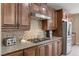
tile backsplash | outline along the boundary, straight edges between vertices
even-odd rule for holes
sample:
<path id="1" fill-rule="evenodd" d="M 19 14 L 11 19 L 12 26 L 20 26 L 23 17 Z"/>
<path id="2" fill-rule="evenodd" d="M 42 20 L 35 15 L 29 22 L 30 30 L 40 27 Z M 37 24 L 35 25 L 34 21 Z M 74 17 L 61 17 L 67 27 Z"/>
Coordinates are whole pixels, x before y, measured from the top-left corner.
<path id="1" fill-rule="evenodd" d="M 44 32 L 41 28 L 41 24 L 40 21 L 36 20 L 31 20 L 31 27 L 29 31 L 19 31 L 7 32 L 2 32 L 2 37 L 1 35 L 2 39 L 1 37 L 2 40 L 7 37 L 11 37 L 15 36 L 17 38 L 17 42 L 22 39 L 27 39 L 25 40 L 33 38 L 42 37 L 40 38 L 44 37 Z"/>
<path id="2" fill-rule="evenodd" d="M 1 35 L 2 40 L 7 37 L 14 37 L 15 36 L 18 40 L 22 38 L 23 38 L 24 32 L 25 31 L 16 31 L 18 32 L 15 31 L 13 32 L 2 32 L 2 37 Z"/>

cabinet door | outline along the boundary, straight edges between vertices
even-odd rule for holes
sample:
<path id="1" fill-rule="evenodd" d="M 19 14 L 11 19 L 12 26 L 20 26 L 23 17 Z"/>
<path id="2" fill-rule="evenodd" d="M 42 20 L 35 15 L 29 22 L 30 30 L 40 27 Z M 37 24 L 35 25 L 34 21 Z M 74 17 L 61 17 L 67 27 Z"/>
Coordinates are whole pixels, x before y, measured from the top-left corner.
<path id="1" fill-rule="evenodd" d="M 53 25 L 54 22 L 51 21 L 53 21 L 52 8 L 48 7 L 48 16 L 52 17 L 51 18 L 50 20 L 43 20 L 42 23 L 42 29 L 45 30 L 52 29 Z"/>
<path id="2" fill-rule="evenodd" d="M 42 45 L 38 47 L 39 49 L 39 56 L 45 56 L 45 45 Z"/>
<path id="3" fill-rule="evenodd" d="M 62 51 L 62 42 L 63 41 L 59 40 L 57 42 L 57 54 L 60 55 L 61 55 Z"/>
<path id="4" fill-rule="evenodd" d="M 55 9 L 48 7 L 48 15 L 51 17 L 50 21 L 51 19 L 50 26 L 51 28 L 49 29 L 56 30 L 57 26 L 57 14 L 55 10 Z"/>
<path id="5" fill-rule="evenodd" d="M 24 52 L 24 56 L 35 56 L 36 54 L 36 47 L 32 47 L 32 48 L 25 49 Z"/>
<path id="6" fill-rule="evenodd" d="M 47 4 L 43 3 L 41 3 L 41 5 L 40 10 L 42 14 L 47 15 L 48 15 Z"/>
<path id="7" fill-rule="evenodd" d="M 60 10 L 56 10 L 57 18 L 57 28 L 53 34 L 56 36 L 61 37 L 62 37 L 62 23 L 63 11 L 62 9 L 58 9 Z"/>
<path id="8" fill-rule="evenodd" d="M 55 41 L 51 44 L 53 45 L 52 48 L 52 54 L 53 56 L 57 56 L 57 41 Z"/>
<path id="9" fill-rule="evenodd" d="M 51 18 L 50 20 L 43 20 L 42 23 L 42 29 L 44 30 L 48 30 L 48 29 L 52 30 L 56 30 L 57 28 L 57 15 L 56 11 L 52 8 L 48 7 L 48 16 L 52 17 Z"/>
<path id="10" fill-rule="evenodd" d="M 50 27 L 48 25 L 49 20 L 42 20 L 42 28 L 43 30 L 48 30 L 48 27 Z M 52 11 L 51 8 L 48 7 L 48 16 L 50 16 L 52 18 Z M 42 12 L 43 12 L 43 11 Z M 52 20 L 52 19 L 51 19 Z M 50 24 L 49 25 L 50 25 Z M 50 26 L 51 27 L 51 26 Z"/>
<path id="11" fill-rule="evenodd" d="M 54 22 L 53 13 L 53 8 L 49 7 L 48 8 L 48 14 L 51 18 L 52 19 L 48 20 L 49 28 L 51 31 L 53 28 L 53 24 L 54 24 L 53 20 Z"/>
<path id="12" fill-rule="evenodd" d="M 52 43 L 48 43 L 45 47 L 45 52 L 46 56 L 52 56 Z"/>
<path id="13" fill-rule="evenodd" d="M 18 51 L 14 52 L 4 55 L 5 56 L 23 56 L 23 51 Z"/>
<path id="14" fill-rule="evenodd" d="M 35 12 L 40 13 L 40 3 L 31 3 L 30 6 L 30 10 L 31 12 Z"/>
<path id="15" fill-rule="evenodd" d="M 21 26 L 19 28 L 23 30 L 29 30 L 30 28 L 30 20 L 29 9 L 29 5 L 30 4 L 26 3 L 21 4 L 23 3 L 19 4 L 19 22 L 18 20 L 19 23 L 17 24 Z"/>
<path id="16" fill-rule="evenodd" d="M 51 10 L 53 11 L 52 14 L 52 29 L 55 30 L 57 29 L 57 12 L 55 10 Z"/>
<path id="17" fill-rule="evenodd" d="M 2 18 L 1 16 L 2 20 L 2 28 L 7 29 L 13 29 L 18 27 L 16 25 L 17 21 L 17 17 L 16 19 L 17 11 L 16 13 L 17 8 L 17 4 L 11 3 L 3 3 L 5 4 L 1 4 L 1 14 Z"/>

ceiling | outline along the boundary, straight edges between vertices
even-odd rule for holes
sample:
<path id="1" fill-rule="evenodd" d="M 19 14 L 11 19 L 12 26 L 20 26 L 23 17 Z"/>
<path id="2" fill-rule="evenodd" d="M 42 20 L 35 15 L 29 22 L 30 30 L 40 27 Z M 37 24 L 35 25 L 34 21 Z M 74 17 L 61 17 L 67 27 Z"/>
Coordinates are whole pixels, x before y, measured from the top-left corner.
<path id="1" fill-rule="evenodd" d="M 79 13 L 79 3 L 48 3 L 48 5 L 56 9 L 61 9 L 61 8 L 68 11 L 70 13 L 74 14 Z"/>

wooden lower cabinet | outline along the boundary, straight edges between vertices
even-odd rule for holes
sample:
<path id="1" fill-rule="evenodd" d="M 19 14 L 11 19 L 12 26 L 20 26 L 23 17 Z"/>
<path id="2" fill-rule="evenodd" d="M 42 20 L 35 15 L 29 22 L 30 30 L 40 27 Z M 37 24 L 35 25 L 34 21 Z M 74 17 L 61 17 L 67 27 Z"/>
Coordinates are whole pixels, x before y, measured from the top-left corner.
<path id="1" fill-rule="evenodd" d="M 35 56 L 36 54 L 36 47 L 32 47 L 32 48 L 25 49 L 24 52 L 24 56 Z"/>
<path id="2" fill-rule="evenodd" d="M 40 56 L 45 56 L 45 45 L 41 45 L 37 47 L 37 55 Z"/>
<path id="3" fill-rule="evenodd" d="M 18 51 L 13 52 L 5 55 L 6 56 L 57 56 L 61 55 L 62 51 L 62 41 L 60 40 L 56 40 L 58 41 L 51 42 L 44 44 L 38 46 L 32 47 Z"/>
<path id="4" fill-rule="evenodd" d="M 75 45 L 76 43 L 76 33 L 74 33 L 76 32 L 72 33 L 72 45 Z"/>
<path id="5" fill-rule="evenodd" d="M 48 56 L 52 56 L 52 43 L 48 43 L 47 45 L 46 43 L 45 50 L 45 55 Z"/>
<path id="6" fill-rule="evenodd" d="M 45 44 L 38 46 L 37 51 L 37 55 L 40 56 L 52 56 L 52 43 L 49 43 Z"/>
<path id="7" fill-rule="evenodd" d="M 4 56 L 23 56 L 23 50 L 19 51 L 17 51 L 10 53 L 3 55 Z"/>
<path id="8" fill-rule="evenodd" d="M 62 53 L 62 42 L 63 41 L 59 40 L 57 42 L 57 55 L 61 55 Z"/>
<path id="9" fill-rule="evenodd" d="M 32 48 L 25 49 L 18 51 L 13 52 L 3 55 L 4 56 L 36 56 L 36 47 L 30 47 Z"/>
<path id="10" fill-rule="evenodd" d="M 52 48 L 52 54 L 53 56 L 57 56 L 57 41 L 55 41 L 51 44 L 53 45 Z"/>
<path id="11" fill-rule="evenodd" d="M 53 46 L 52 52 L 53 54 L 51 55 L 56 56 L 60 56 L 62 53 L 62 40 L 60 39 L 58 40 L 54 42 L 53 41 L 53 45 L 52 48 Z"/>

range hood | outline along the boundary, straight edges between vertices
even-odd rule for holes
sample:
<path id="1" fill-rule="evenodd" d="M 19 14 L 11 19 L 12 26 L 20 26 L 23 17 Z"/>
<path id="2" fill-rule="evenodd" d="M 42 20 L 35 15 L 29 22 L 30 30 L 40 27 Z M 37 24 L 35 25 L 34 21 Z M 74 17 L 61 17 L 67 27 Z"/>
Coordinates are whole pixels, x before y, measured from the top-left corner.
<path id="1" fill-rule="evenodd" d="M 40 19 L 38 20 L 45 20 L 52 19 L 50 18 L 52 17 L 48 16 L 38 13 L 31 13 L 31 16 L 38 18 Z"/>

